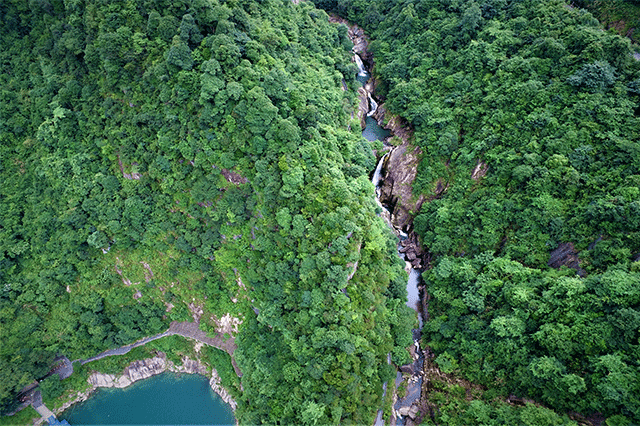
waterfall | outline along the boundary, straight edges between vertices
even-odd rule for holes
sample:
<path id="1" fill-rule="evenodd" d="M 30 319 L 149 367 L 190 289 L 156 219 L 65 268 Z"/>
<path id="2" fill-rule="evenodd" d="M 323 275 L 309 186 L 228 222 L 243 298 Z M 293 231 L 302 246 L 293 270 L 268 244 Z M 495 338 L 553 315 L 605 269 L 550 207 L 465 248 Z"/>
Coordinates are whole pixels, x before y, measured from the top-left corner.
<path id="1" fill-rule="evenodd" d="M 414 372 L 411 379 L 407 383 L 408 396 L 396 402 L 395 395 L 391 415 L 393 424 L 400 409 L 406 412 L 415 404 L 417 399 L 421 397 L 421 389 L 423 380 L 420 374 L 423 368 L 424 359 L 419 344 L 420 330 L 423 325 L 422 316 L 420 312 L 420 291 L 419 286 L 421 275 L 420 271 L 413 268 L 406 254 L 398 248 L 398 256 L 406 262 L 405 269 L 409 276 L 407 282 L 407 298 L 406 305 L 416 311 L 419 324 L 419 329 L 413 329 L 414 351 L 417 355 L 411 368 Z M 365 68 L 362 58 L 354 52 L 354 60 L 358 68 L 358 76 L 356 80 L 364 86 L 359 91 L 360 101 L 364 102 L 363 96 L 366 92 L 369 110 L 366 116 L 363 132 L 364 138 L 370 141 L 384 141 L 392 133 L 381 128 L 372 116 L 376 113 L 379 106 L 372 96 L 374 84 L 369 82 L 370 74 Z M 382 172 L 385 162 L 391 151 L 387 151 L 379 161 L 373 174 L 371 180 L 375 190 L 375 201 L 380 209 L 378 214 L 396 235 L 402 240 L 407 239 L 408 235 L 399 228 L 393 226 L 392 215 L 387 206 L 383 205 L 380 199 L 383 181 Z M 384 426 L 383 410 L 379 409 L 373 426 Z M 396 379 L 396 388 L 403 380 L 402 373 L 398 372 Z M 387 391 L 386 381 L 382 387 L 384 397 Z M 397 424 L 404 424 L 404 420 L 400 417 Z M 387 363 L 391 362 L 390 354 L 387 355 Z M 391 148 L 386 143 L 386 149 Z M 341 290 L 346 294 L 346 289 Z"/>
<path id="2" fill-rule="evenodd" d="M 370 110 L 367 114 L 368 117 L 372 116 L 377 110 L 378 106 L 377 102 L 373 99 L 370 92 L 368 92 L 368 97 L 370 105 Z"/>
<path id="3" fill-rule="evenodd" d="M 358 75 L 362 77 L 364 77 L 368 75 L 364 67 L 363 61 L 362 61 L 361 57 L 357 54 L 354 55 L 355 62 L 358 68 Z"/>
<path id="4" fill-rule="evenodd" d="M 376 189 L 379 187 L 381 179 L 381 173 L 384 162 L 386 158 L 389 154 L 387 151 L 379 161 L 372 178 L 372 182 L 374 186 Z"/>
<path id="5" fill-rule="evenodd" d="M 412 267 L 411 263 L 406 258 L 404 253 L 398 252 L 399 257 L 407 262 L 405 270 L 409 273 L 409 278 L 407 284 L 407 289 L 408 297 L 406 305 L 417 312 L 420 329 L 422 328 L 423 322 L 419 307 L 420 301 L 419 289 L 418 287 L 421 273 Z M 400 239 L 404 239 L 409 236 L 400 229 L 395 229 L 391 223 L 391 218 L 390 213 L 385 206 L 383 206 L 380 200 L 380 186 L 383 180 L 382 175 L 382 170 L 386 159 L 390 152 L 386 152 L 378 163 L 371 180 L 376 190 L 376 194 L 375 201 L 382 210 L 383 218 L 387 224 L 396 234 Z"/>

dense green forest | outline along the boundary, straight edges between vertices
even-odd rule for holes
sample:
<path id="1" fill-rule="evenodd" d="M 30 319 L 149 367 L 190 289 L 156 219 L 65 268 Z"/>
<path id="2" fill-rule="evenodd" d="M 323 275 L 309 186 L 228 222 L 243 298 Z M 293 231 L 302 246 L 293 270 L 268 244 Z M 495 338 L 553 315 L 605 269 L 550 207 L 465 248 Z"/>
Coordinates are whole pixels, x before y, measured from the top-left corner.
<path id="1" fill-rule="evenodd" d="M 386 361 L 389 352 L 397 366 L 407 361 L 414 315 L 406 306 L 405 274 L 395 252 L 395 241 L 379 217 L 367 174 L 376 166 L 371 147 L 350 119 L 356 86 L 346 26 L 328 24 L 326 13 L 306 1 L 296 5 L 284 0 L 32 0 L 11 0 L 0 3 L 0 412 L 10 411 L 20 388 L 47 373 L 56 354 L 80 359 L 166 329 L 172 320 L 191 321 L 193 305 L 202 306 L 201 328 L 214 333 L 217 320 L 227 313 L 240 320 L 235 357 L 242 374 L 237 417 L 243 423 L 327 424 L 369 423 L 381 404 L 382 383 L 396 374 Z M 317 6 L 362 25 L 370 36 L 377 92 L 388 110 L 405 118 L 414 130 L 412 142 L 422 149 L 422 160 L 413 190 L 429 199 L 416 214 L 414 226 L 433 263 L 423 275 L 430 300 L 423 336 L 442 372 L 461 376 L 483 387 L 483 400 L 467 401 L 459 388 L 441 389 L 430 396 L 437 409 L 427 423 L 550 424 L 564 421 L 530 405 L 520 413 L 492 403 L 511 394 L 534 400 L 560 412 L 602 413 L 610 424 L 640 423 L 640 70 L 628 40 L 602 28 L 601 23 L 578 5 L 555 0 L 314 0 Z"/>
<path id="2" fill-rule="evenodd" d="M 172 320 L 192 320 L 189 304 L 203 307 L 201 328 L 214 333 L 215 321 L 227 313 L 240 321 L 235 358 L 243 374 L 237 417 L 241 423 L 339 424 L 369 423 L 381 404 L 382 382 L 395 375 L 386 354 L 398 365 L 407 361 L 415 315 L 406 305 L 405 273 L 395 253 L 394 239 L 378 215 L 368 174 L 376 166 L 371 146 L 350 121 L 356 84 L 346 27 L 329 24 L 326 13 L 305 2 L 297 5 L 281 0 L 34 0 L 11 0 L 0 3 L 0 341 L 0 412 L 10 411 L 20 388 L 46 374 L 57 353 L 76 360 L 166 329 Z"/>
<path id="3" fill-rule="evenodd" d="M 362 25 L 371 37 L 378 93 L 388 110 L 407 119 L 415 130 L 413 142 L 422 149 L 422 159 L 413 190 L 429 199 L 416 214 L 414 225 L 423 245 L 431 254 L 433 268 L 423 274 L 430 297 L 429 319 L 423 330 L 424 341 L 437 354 L 436 362 L 444 372 L 455 373 L 506 396 L 512 394 L 533 399 L 563 412 L 602 413 L 613 424 L 640 423 L 640 261 L 640 65 L 634 58 L 629 40 L 604 29 L 589 12 L 561 1 L 453 0 L 317 0 L 316 4 Z"/>

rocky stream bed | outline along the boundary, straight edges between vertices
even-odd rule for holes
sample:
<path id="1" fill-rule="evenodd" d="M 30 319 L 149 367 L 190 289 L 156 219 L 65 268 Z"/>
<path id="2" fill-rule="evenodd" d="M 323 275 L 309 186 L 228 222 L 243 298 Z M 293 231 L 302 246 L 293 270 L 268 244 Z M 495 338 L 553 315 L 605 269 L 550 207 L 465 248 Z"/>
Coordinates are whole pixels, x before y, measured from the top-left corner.
<path id="1" fill-rule="evenodd" d="M 425 201 L 423 196 L 414 196 L 412 189 L 421 155 L 420 149 L 411 145 L 412 132 L 409 126 L 402 119 L 387 112 L 383 101 L 375 96 L 376 80 L 370 76 L 374 66 L 373 56 L 368 49 L 369 43 L 363 30 L 341 18 L 332 16 L 331 21 L 347 25 L 349 37 L 353 43 L 353 60 L 358 67 L 358 80 L 364 84 L 358 90 L 358 109 L 357 113 L 365 138 L 371 140 L 376 136 L 383 135 L 384 149 L 377 152 L 379 162 L 372 180 L 376 187 L 376 194 L 379 204 L 383 209 L 381 216 L 398 237 L 398 254 L 406 263 L 406 269 L 410 276 L 408 285 L 409 299 L 407 305 L 416 310 L 421 326 L 426 309 L 424 290 L 420 280 L 420 272 L 429 265 L 429 256 L 422 248 L 413 229 L 413 218 Z M 414 333 L 415 345 L 409 349 L 414 362 L 404 366 L 398 371 L 394 390 L 401 386 L 406 390 L 402 398 L 398 398 L 397 392 L 393 396 L 393 408 L 390 420 L 391 425 L 401 424 L 410 425 L 419 423 L 426 413 L 426 401 L 423 401 L 424 361 L 430 352 L 419 348 L 420 330 L 416 329 Z M 380 411 L 375 424 L 379 425 L 384 424 Z M 378 129 L 371 130 L 371 126 L 382 128 L 382 132 Z"/>

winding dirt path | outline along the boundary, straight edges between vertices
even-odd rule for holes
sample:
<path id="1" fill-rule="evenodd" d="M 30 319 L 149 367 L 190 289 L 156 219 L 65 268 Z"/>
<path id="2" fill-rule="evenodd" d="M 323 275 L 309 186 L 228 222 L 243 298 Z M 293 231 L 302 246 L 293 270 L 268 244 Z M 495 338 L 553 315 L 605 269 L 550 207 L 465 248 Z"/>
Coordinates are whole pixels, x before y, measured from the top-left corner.
<path id="1" fill-rule="evenodd" d="M 217 333 L 215 337 L 209 337 L 204 331 L 200 330 L 198 324 L 194 322 L 179 322 L 175 321 L 171 323 L 169 330 L 165 333 L 176 334 L 184 337 L 191 338 L 199 342 L 215 347 L 224 351 L 230 355 L 232 364 L 237 376 L 242 377 L 242 373 L 239 369 L 235 361 L 233 354 L 237 347 L 233 337 L 230 337 L 225 339 L 221 333 Z"/>

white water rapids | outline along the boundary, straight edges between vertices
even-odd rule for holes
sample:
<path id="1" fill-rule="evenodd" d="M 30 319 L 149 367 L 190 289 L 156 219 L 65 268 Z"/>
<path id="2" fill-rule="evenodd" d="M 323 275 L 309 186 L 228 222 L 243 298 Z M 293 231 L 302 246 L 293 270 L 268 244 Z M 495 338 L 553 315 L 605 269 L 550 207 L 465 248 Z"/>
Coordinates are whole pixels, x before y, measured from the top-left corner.
<path id="1" fill-rule="evenodd" d="M 371 117 L 372 115 L 376 113 L 378 106 L 377 102 L 375 101 L 371 95 L 371 93 L 368 93 L 368 96 L 370 108 L 369 112 L 367 113 L 367 117 Z"/>
<path id="2" fill-rule="evenodd" d="M 368 75 L 367 71 L 365 69 L 363 62 L 361 58 L 358 54 L 354 55 L 355 62 L 358 68 L 358 74 L 360 77 L 364 77 Z"/>

